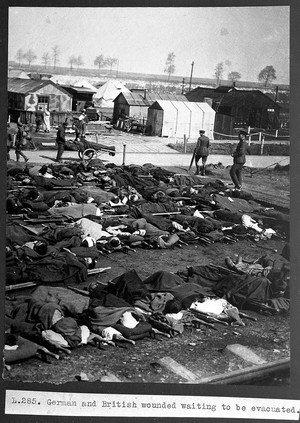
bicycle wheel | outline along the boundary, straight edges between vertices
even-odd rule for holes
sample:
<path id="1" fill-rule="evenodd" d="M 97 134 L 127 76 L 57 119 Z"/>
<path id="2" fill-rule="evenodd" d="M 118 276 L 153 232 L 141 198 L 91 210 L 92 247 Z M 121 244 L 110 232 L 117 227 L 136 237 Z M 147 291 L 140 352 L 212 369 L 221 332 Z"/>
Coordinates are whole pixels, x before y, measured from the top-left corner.
<path id="1" fill-rule="evenodd" d="M 82 152 L 81 153 L 81 157 L 79 157 L 83 160 L 90 160 L 97 154 L 96 150 L 89 148 L 87 149 Z"/>

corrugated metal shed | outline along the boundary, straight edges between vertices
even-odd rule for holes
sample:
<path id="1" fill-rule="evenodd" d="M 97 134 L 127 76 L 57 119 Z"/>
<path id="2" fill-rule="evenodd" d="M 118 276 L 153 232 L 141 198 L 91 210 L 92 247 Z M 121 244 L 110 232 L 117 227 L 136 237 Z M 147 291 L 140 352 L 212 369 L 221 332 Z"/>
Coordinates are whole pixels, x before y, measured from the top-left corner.
<path id="1" fill-rule="evenodd" d="M 155 102 L 157 100 L 165 100 L 184 101 L 188 101 L 184 95 L 161 94 L 155 93 L 148 93 L 147 91 L 146 95 L 143 95 L 139 93 L 125 92 L 126 93 L 121 93 L 116 97 L 115 101 L 117 101 L 118 97 L 122 95 L 124 96 L 124 98 L 128 104 L 128 105 L 133 106 L 149 106 Z"/>
<path id="2" fill-rule="evenodd" d="M 188 101 L 185 96 L 181 95 L 150 93 L 145 91 L 144 94 L 137 92 L 121 93 L 115 98 L 114 103 L 113 122 L 116 123 L 121 116 L 125 114 L 125 115 L 136 118 L 144 122 L 147 118 L 148 110 L 149 106 L 153 104 L 157 100 Z"/>
<path id="3" fill-rule="evenodd" d="M 92 89 L 86 87 L 70 86 L 65 85 L 61 85 L 64 89 L 72 94 L 92 94 L 92 95 L 97 92 L 97 90 L 96 88 Z"/>

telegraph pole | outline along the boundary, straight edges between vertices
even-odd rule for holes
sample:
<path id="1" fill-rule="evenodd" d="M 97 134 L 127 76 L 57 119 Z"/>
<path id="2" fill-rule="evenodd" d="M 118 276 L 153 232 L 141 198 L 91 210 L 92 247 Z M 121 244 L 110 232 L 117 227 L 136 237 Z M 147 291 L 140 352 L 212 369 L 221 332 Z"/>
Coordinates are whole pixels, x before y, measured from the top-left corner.
<path id="1" fill-rule="evenodd" d="M 183 78 L 182 83 L 182 96 L 184 94 L 185 82 L 185 78 Z"/>
<path id="2" fill-rule="evenodd" d="M 191 66 L 191 71 L 189 85 L 189 91 L 191 91 L 192 77 L 193 73 L 194 61 L 192 61 Z"/>

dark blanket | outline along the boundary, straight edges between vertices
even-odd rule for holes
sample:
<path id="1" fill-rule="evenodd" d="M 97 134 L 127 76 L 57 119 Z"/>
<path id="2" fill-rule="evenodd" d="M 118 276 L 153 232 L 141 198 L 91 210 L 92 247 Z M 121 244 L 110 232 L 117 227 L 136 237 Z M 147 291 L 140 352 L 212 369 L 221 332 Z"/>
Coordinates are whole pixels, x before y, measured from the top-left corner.
<path id="1" fill-rule="evenodd" d="M 50 329 L 52 325 L 52 321 L 55 310 L 62 311 L 59 305 L 54 303 L 47 303 L 30 298 L 23 302 L 19 303 L 13 311 L 10 317 L 11 317 L 10 324 L 11 322 L 11 332 L 30 336 L 40 333 L 44 330 Z"/>
<path id="2" fill-rule="evenodd" d="M 5 344 L 10 343 L 7 345 L 16 345 L 19 347 L 14 350 L 10 350 L 4 349 L 3 354 L 5 363 L 12 363 L 22 361 L 27 359 L 36 355 L 38 348 L 37 344 L 20 336 L 10 335 L 10 339 L 8 340 L 6 335 Z M 14 344 L 12 341 L 12 337 L 16 338 L 15 339 Z"/>
<path id="3" fill-rule="evenodd" d="M 54 251 L 49 254 L 40 258 L 35 259 L 26 263 L 26 268 L 27 280 L 36 282 L 40 284 L 44 283 L 59 282 L 63 282 L 67 284 L 84 282 L 87 278 L 87 267 L 83 259 L 78 258 L 66 251 Z"/>
<path id="4" fill-rule="evenodd" d="M 112 283 L 108 285 L 105 291 L 108 293 L 112 294 L 123 299 L 130 304 L 133 305 L 136 300 L 140 299 L 144 299 L 150 296 L 150 294 L 146 286 L 145 286 L 135 270 L 134 269 L 127 272 L 112 280 Z"/>
<path id="5" fill-rule="evenodd" d="M 128 328 L 121 324 L 117 324 L 113 325 L 113 328 L 120 332 L 124 337 L 128 339 L 135 340 L 142 339 L 146 337 L 149 337 L 152 330 L 152 326 L 147 322 L 141 322 L 134 328 Z"/>
<path id="6" fill-rule="evenodd" d="M 229 271 L 224 270 L 207 265 L 200 266 L 193 266 L 181 271 L 176 272 L 178 275 L 188 282 L 192 282 L 199 285 L 213 289 L 215 287 L 216 283 L 224 279 L 228 275 Z"/>
<path id="7" fill-rule="evenodd" d="M 147 289 L 152 292 L 171 292 L 177 287 L 185 283 L 184 280 L 179 277 L 179 276 L 169 272 L 163 271 L 158 271 L 153 274 L 149 277 L 143 281 L 144 284 Z"/>
<path id="8" fill-rule="evenodd" d="M 81 342 L 81 329 L 77 322 L 74 318 L 70 317 L 66 317 L 59 320 L 53 325 L 51 329 L 56 332 L 62 335 L 64 338 L 68 343 L 71 348 L 74 348 L 78 346 Z"/>
<path id="9" fill-rule="evenodd" d="M 252 303 L 265 303 L 272 298 L 271 283 L 267 278 L 261 277 L 257 277 L 246 275 L 238 275 L 230 274 L 215 285 L 214 292 L 220 297 L 225 297 L 231 304 L 240 308 L 246 308 Z"/>
<path id="10" fill-rule="evenodd" d="M 121 307 L 123 308 L 97 306 L 89 309 L 89 326 L 92 331 L 96 333 L 101 335 L 102 330 L 108 327 L 113 326 L 118 322 L 125 312 L 129 311 L 135 313 L 135 309 L 132 307 Z"/>

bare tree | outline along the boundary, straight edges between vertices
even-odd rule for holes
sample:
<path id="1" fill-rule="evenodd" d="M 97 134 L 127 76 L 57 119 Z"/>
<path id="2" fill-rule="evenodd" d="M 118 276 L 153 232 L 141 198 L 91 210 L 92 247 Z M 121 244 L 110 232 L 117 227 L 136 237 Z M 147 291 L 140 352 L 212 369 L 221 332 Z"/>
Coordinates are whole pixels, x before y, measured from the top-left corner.
<path id="1" fill-rule="evenodd" d="M 258 76 L 258 80 L 264 82 L 264 86 L 266 86 L 270 84 L 271 82 L 277 78 L 276 76 L 276 72 L 273 66 L 269 65 L 270 66 L 267 66 L 263 69 L 261 71 Z"/>
<path id="2" fill-rule="evenodd" d="M 18 49 L 16 54 L 15 57 L 17 60 L 19 64 L 20 67 L 21 65 L 21 63 L 24 56 L 23 50 L 21 48 L 19 49 Z"/>
<path id="3" fill-rule="evenodd" d="M 77 58 L 73 55 L 69 57 L 69 61 L 67 62 L 70 64 L 70 68 L 71 72 L 73 70 L 73 66 L 76 65 L 77 65 Z"/>
<path id="4" fill-rule="evenodd" d="M 45 69 L 47 67 L 50 62 L 50 54 L 47 52 L 45 52 L 42 57 L 42 61 L 44 65 Z"/>
<path id="5" fill-rule="evenodd" d="M 241 80 L 241 74 L 239 72 L 233 71 L 229 73 L 228 76 L 228 80 L 233 81 L 231 82 L 235 82 L 239 80 L 240 78 Z"/>
<path id="6" fill-rule="evenodd" d="M 224 67 L 223 62 L 219 62 L 216 66 L 214 76 L 215 74 L 215 76 L 217 80 L 217 85 L 219 85 L 223 75 L 224 71 Z"/>
<path id="7" fill-rule="evenodd" d="M 24 53 L 24 59 L 28 62 L 29 66 L 30 66 L 33 61 L 36 60 L 37 56 L 35 54 L 32 49 L 29 49 L 28 51 Z"/>
<path id="8" fill-rule="evenodd" d="M 94 65 L 98 67 L 99 72 L 100 72 L 100 68 L 104 66 L 105 66 L 106 62 L 106 61 L 105 57 L 101 54 L 97 56 L 96 57 L 94 61 Z"/>
<path id="9" fill-rule="evenodd" d="M 84 65 L 84 63 L 81 55 L 77 57 L 76 60 L 77 69 L 82 66 Z"/>
<path id="10" fill-rule="evenodd" d="M 107 64 L 110 68 L 110 74 L 112 71 L 113 64 L 114 65 L 118 63 L 118 59 L 113 57 L 107 57 L 106 59 L 106 63 L 104 64 Z"/>
<path id="11" fill-rule="evenodd" d="M 56 45 L 52 48 L 52 52 L 53 64 L 54 69 L 56 69 L 56 67 L 59 61 L 59 55 L 60 53 L 58 45 Z"/>
<path id="12" fill-rule="evenodd" d="M 164 72 L 168 74 L 168 81 L 170 80 L 171 74 L 173 74 L 174 73 L 176 68 L 175 65 L 175 56 L 174 52 L 172 52 L 168 54 L 165 64 Z"/>

